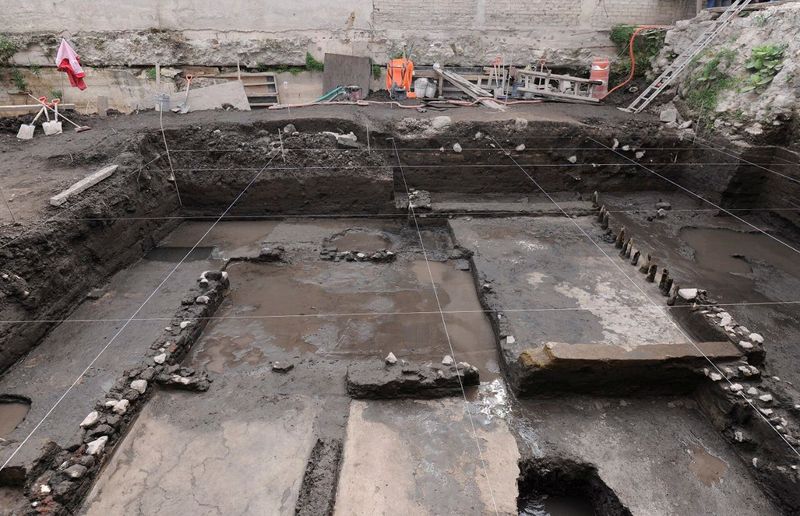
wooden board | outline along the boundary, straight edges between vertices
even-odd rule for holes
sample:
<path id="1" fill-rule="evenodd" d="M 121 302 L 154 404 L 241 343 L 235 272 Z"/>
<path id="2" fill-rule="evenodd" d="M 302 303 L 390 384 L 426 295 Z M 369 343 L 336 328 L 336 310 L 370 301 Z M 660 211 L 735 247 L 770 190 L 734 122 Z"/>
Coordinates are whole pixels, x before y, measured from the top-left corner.
<path id="1" fill-rule="evenodd" d="M 279 103 L 279 96 L 276 75 L 272 72 L 237 72 L 217 75 L 216 78 L 222 78 L 232 81 L 237 81 L 241 82 L 243 86 L 251 107 L 266 107 Z"/>
<path id="2" fill-rule="evenodd" d="M 339 86 L 344 86 L 357 85 L 361 87 L 362 96 L 366 97 L 369 92 L 369 88 L 371 76 L 371 62 L 370 58 L 357 56 L 326 53 L 324 59 L 323 86 L 323 93 L 327 92 Z"/>

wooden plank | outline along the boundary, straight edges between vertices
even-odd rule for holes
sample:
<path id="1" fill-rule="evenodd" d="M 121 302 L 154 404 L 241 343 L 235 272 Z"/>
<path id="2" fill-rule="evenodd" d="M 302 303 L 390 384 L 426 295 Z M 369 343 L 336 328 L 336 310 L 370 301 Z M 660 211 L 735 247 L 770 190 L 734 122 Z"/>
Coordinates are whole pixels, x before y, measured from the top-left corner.
<path id="1" fill-rule="evenodd" d="M 799 0 L 783 0 L 781 1 L 774 1 L 759 3 L 751 3 L 743 8 L 742 11 L 747 11 L 762 10 L 781 5 L 786 4 L 794 3 Z M 730 6 L 722 6 L 720 7 L 707 8 L 703 9 L 712 13 L 720 14 L 726 11 Z"/>
<path id="2" fill-rule="evenodd" d="M 371 58 L 349 55 L 326 53 L 324 59 L 323 85 L 322 92 L 328 92 L 338 87 L 345 87 L 353 85 L 358 85 L 361 89 L 364 98 L 369 92 L 369 88 L 371 76 Z"/>
<path id="3" fill-rule="evenodd" d="M 0 114 L 17 113 L 21 114 L 28 113 L 35 113 L 43 106 L 40 104 L 21 104 L 19 105 L 8 105 L 0 106 Z M 75 104 L 71 103 L 62 104 L 63 103 L 59 105 L 59 111 L 70 110 L 75 110 Z"/>
<path id="4" fill-rule="evenodd" d="M 70 197 L 77 195 L 107 178 L 111 176 L 117 169 L 119 165 L 112 165 L 103 168 L 87 176 L 60 193 L 50 198 L 50 204 L 53 206 L 60 206 L 69 200 Z"/>
<path id="5" fill-rule="evenodd" d="M 492 94 L 476 86 L 462 78 L 456 73 L 438 69 L 434 70 L 442 77 L 446 79 L 465 93 L 478 101 L 485 106 L 500 111 L 506 111 L 505 107 L 494 101 Z"/>
<path id="6" fill-rule="evenodd" d="M 527 71 L 521 70 L 517 74 L 538 78 L 558 80 L 565 80 L 574 82 L 578 82 L 586 84 L 593 84 L 598 85 L 603 84 L 602 81 L 594 80 L 566 75 L 552 74 L 547 72 Z"/>
<path id="7" fill-rule="evenodd" d="M 572 100 L 580 102 L 596 103 L 600 100 L 589 96 L 577 96 L 572 94 L 529 88 L 519 87 L 516 91 L 531 93 L 545 97 L 551 97 L 559 99 Z"/>

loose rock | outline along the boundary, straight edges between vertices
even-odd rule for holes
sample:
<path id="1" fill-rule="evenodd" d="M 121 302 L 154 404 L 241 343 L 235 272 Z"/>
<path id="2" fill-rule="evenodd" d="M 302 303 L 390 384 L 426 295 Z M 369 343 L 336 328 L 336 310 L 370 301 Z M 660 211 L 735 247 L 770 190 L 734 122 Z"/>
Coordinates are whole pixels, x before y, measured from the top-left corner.
<path id="1" fill-rule="evenodd" d="M 78 464 L 74 464 L 65 470 L 64 472 L 69 478 L 76 479 L 83 477 L 87 470 L 85 466 Z"/>
<path id="2" fill-rule="evenodd" d="M 286 373 L 293 369 L 294 365 L 289 362 L 277 362 L 277 361 L 272 364 L 272 370 L 276 372 L 282 373 Z"/>
<path id="3" fill-rule="evenodd" d="M 131 382 L 130 387 L 138 392 L 143 395 L 147 388 L 147 381 L 140 379 L 138 379 Z"/>
<path id="4" fill-rule="evenodd" d="M 99 418 L 99 415 L 97 411 L 91 411 L 80 424 L 79 426 L 83 428 L 88 428 L 96 424 Z"/>
<path id="5" fill-rule="evenodd" d="M 103 451 L 108 440 L 108 436 L 103 436 L 99 438 L 89 443 L 88 443 L 86 452 L 90 455 L 98 455 Z"/>

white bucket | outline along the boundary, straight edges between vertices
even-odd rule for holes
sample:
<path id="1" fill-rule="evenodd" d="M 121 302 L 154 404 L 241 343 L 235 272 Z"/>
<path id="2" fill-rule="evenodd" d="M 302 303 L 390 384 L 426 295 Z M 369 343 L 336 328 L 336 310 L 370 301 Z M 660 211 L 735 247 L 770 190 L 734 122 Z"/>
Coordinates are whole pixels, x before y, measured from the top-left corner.
<path id="1" fill-rule="evenodd" d="M 437 86 L 435 82 L 431 81 L 429 81 L 426 89 L 425 96 L 427 98 L 433 98 L 436 96 L 437 90 Z"/>
<path id="2" fill-rule="evenodd" d="M 427 78 L 417 78 L 414 82 L 414 92 L 418 97 L 425 97 L 427 89 L 429 82 Z"/>

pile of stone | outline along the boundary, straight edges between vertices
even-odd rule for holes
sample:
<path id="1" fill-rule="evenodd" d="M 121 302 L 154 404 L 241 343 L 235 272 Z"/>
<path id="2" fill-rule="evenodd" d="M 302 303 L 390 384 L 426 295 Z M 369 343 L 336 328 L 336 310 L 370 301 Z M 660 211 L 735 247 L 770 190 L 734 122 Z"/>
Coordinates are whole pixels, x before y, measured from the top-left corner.
<path id="1" fill-rule="evenodd" d="M 282 246 L 266 246 L 262 247 L 256 260 L 262 262 L 277 262 L 284 261 L 284 257 L 285 251 Z"/>
<path id="2" fill-rule="evenodd" d="M 464 362 L 455 363 L 452 357 L 446 355 L 440 364 L 413 364 L 403 360 L 399 360 L 391 352 L 383 362 L 377 360 L 352 364 L 348 369 L 346 381 L 347 391 L 350 397 L 364 399 L 384 399 L 407 398 L 427 399 L 462 395 L 462 387 L 478 385 L 480 381 L 478 368 Z"/>
<path id="3" fill-rule="evenodd" d="M 329 245 L 325 245 L 320 252 L 320 258 L 323 260 L 338 262 L 342 261 L 355 262 L 373 262 L 382 263 L 394 261 L 397 255 L 394 252 L 384 249 L 374 252 L 365 252 L 357 250 L 343 251 L 339 251 L 336 246 Z"/>
<path id="4" fill-rule="evenodd" d="M 416 210 L 431 210 L 432 206 L 431 195 L 429 191 L 412 189 L 409 192 L 408 198 L 409 208 Z"/>
<path id="5" fill-rule="evenodd" d="M 40 459 L 35 478 L 31 480 L 29 495 L 32 507 L 39 513 L 71 513 L 91 484 L 107 456 L 107 452 L 121 437 L 152 391 L 151 386 L 153 382 L 189 390 L 204 391 L 208 389 L 211 381 L 207 375 L 178 365 L 200 334 L 208 319 L 218 308 L 229 285 L 227 273 L 220 271 L 206 271 L 200 277 L 171 320 L 151 346 L 149 353 L 140 365 L 124 372 L 101 401 L 97 402 L 93 411 L 84 417 L 74 439 L 62 448 L 54 444 L 47 448 Z"/>
<path id="6" fill-rule="evenodd" d="M 212 380 L 205 371 L 197 371 L 192 368 L 186 367 L 181 367 L 177 364 L 173 364 L 165 367 L 155 380 L 161 385 L 178 389 L 199 392 L 206 392 L 210 387 Z"/>

